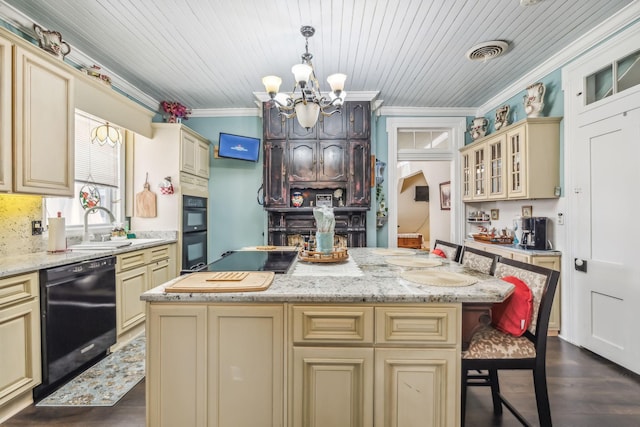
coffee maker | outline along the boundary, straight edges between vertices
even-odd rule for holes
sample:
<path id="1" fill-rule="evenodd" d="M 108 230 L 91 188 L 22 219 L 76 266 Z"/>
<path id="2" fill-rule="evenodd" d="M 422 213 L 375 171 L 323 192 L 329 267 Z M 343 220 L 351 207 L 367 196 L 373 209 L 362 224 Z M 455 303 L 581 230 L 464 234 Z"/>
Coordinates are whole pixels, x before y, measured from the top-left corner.
<path id="1" fill-rule="evenodd" d="M 526 218 L 522 218 L 522 240 L 520 244 L 524 249 L 539 250 L 546 250 L 551 248 L 548 239 L 547 231 L 548 231 L 548 217 L 528 217 Z"/>

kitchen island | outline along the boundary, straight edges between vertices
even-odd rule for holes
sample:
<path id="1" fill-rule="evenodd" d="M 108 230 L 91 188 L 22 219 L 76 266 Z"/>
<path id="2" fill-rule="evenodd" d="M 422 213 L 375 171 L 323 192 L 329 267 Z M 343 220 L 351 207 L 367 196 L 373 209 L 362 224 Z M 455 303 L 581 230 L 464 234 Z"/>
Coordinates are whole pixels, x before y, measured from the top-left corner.
<path id="1" fill-rule="evenodd" d="M 476 275 L 478 282 L 469 286 L 448 287 L 419 285 L 401 277 L 402 272 L 412 268 L 389 265 L 384 250 L 372 248 L 349 249 L 349 262 L 333 265 L 297 263 L 288 274 L 278 275 L 267 290 L 258 292 L 212 293 L 167 293 L 164 289 L 181 279 L 172 280 L 143 294 L 147 307 L 147 426 L 189 425 L 198 426 L 355 426 L 392 425 L 457 426 L 459 422 L 461 327 L 462 303 L 490 303 L 502 301 L 512 292 L 512 285 L 492 277 L 463 270 L 460 265 L 446 263 L 432 269 Z M 415 251 L 415 258 L 428 256 L 425 252 Z"/>

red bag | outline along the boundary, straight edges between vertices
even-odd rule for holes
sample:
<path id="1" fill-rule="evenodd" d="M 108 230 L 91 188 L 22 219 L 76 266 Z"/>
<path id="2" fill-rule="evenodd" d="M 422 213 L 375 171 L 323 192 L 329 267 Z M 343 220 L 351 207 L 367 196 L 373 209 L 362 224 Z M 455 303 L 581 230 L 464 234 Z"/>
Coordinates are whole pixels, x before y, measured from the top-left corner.
<path id="1" fill-rule="evenodd" d="M 440 249 L 434 249 L 430 252 L 441 257 L 446 258 L 446 254 Z"/>
<path id="2" fill-rule="evenodd" d="M 492 324 L 496 329 L 514 336 L 521 336 L 528 328 L 532 320 L 533 304 L 533 296 L 530 288 L 523 281 L 516 277 L 512 276 L 508 276 L 501 279 L 515 285 L 515 291 L 504 302 L 494 304 L 492 308 Z"/>

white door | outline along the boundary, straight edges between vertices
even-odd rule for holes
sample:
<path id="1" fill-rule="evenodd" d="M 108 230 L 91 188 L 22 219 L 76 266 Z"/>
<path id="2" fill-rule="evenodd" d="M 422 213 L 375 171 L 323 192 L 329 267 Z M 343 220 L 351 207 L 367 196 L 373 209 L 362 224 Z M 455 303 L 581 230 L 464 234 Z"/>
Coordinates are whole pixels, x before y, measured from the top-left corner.
<path id="1" fill-rule="evenodd" d="M 640 107 L 581 127 L 577 131 L 575 156 L 572 163 L 575 203 L 576 232 L 573 253 L 576 260 L 576 267 L 572 273 L 578 298 L 577 305 L 580 320 L 579 335 L 581 343 L 586 348 L 635 372 L 640 374 L 640 344 L 637 313 L 640 309 L 640 252 L 638 244 L 640 240 L 640 209 L 638 200 L 640 181 Z M 587 272 L 578 270 L 581 261 Z"/>

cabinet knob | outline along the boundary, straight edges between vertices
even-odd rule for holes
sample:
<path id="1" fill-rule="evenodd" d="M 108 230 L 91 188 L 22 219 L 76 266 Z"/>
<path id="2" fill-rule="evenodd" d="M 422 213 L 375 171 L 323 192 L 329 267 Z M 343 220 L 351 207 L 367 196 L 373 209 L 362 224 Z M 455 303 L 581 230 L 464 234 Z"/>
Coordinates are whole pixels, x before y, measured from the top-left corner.
<path id="1" fill-rule="evenodd" d="M 349 119 L 352 124 L 355 120 L 353 112 L 351 112 L 350 115 Z"/>

